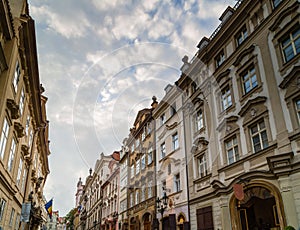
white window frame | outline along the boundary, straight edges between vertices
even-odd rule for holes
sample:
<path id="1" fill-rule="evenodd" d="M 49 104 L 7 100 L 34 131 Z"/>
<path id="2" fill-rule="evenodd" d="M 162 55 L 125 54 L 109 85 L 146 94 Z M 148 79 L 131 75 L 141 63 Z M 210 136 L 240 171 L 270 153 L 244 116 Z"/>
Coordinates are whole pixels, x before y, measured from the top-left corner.
<path id="1" fill-rule="evenodd" d="M 240 46 L 245 40 L 248 36 L 248 31 L 246 26 L 245 26 L 237 33 L 236 38 L 237 47 L 238 46 Z"/>
<path id="2" fill-rule="evenodd" d="M 136 168 L 135 173 L 137 176 L 140 172 L 140 160 L 139 158 L 136 162 Z"/>
<path id="3" fill-rule="evenodd" d="M 207 163 L 206 159 L 206 155 L 205 153 L 197 157 L 198 169 L 198 173 L 199 177 L 203 177 L 207 175 L 208 173 Z"/>
<path id="4" fill-rule="evenodd" d="M 256 72 L 255 66 L 253 65 L 251 65 L 246 71 L 242 73 L 241 77 L 243 93 L 245 95 L 251 92 L 254 88 L 258 87 L 259 84 L 258 79 Z M 246 87 L 246 86 L 249 82 L 249 87 Z"/>
<path id="5" fill-rule="evenodd" d="M 20 186 L 21 178 L 22 171 L 23 167 L 23 161 L 21 157 L 20 159 L 18 168 L 17 177 L 17 184 L 16 182 L 17 186 Z"/>
<path id="6" fill-rule="evenodd" d="M 176 132 L 176 133 L 172 135 L 172 144 L 173 150 L 177 150 L 179 147 L 179 139 L 178 132 Z"/>
<path id="7" fill-rule="evenodd" d="M 5 210 L 6 200 L 5 200 L 2 198 L 0 198 L 0 221 L 1 223 L 4 215 Z"/>
<path id="8" fill-rule="evenodd" d="M 9 172 L 11 172 L 13 168 L 13 164 L 16 150 L 17 144 L 15 138 L 12 138 L 11 146 L 10 148 L 9 155 L 9 159 L 7 164 L 7 168 Z"/>
<path id="9" fill-rule="evenodd" d="M 204 126 L 203 111 L 204 110 L 200 109 L 196 112 L 195 119 L 195 121 L 196 131 L 200 131 Z"/>
<path id="10" fill-rule="evenodd" d="M 16 64 L 14 75 L 13 81 L 13 85 L 15 92 L 17 92 L 18 86 L 18 84 L 20 80 L 21 71 L 19 61 L 17 61 Z"/>
<path id="11" fill-rule="evenodd" d="M 135 173 L 134 174 L 135 170 L 134 171 L 135 167 L 135 164 L 132 164 L 131 167 L 130 178 L 132 179 L 134 177 Z"/>
<path id="12" fill-rule="evenodd" d="M 296 30 L 294 30 L 290 32 L 284 36 L 284 39 L 281 39 L 281 43 L 280 41 L 281 46 L 281 50 L 284 58 L 284 62 L 286 63 L 293 59 L 296 55 L 300 52 L 300 48 L 298 53 L 297 52 L 297 48 L 296 50 L 295 42 L 300 39 L 300 26 L 298 25 Z M 287 53 L 283 52 L 289 47 L 291 47 L 293 52 L 293 56 L 291 56 L 288 60 L 288 58 L 285 54 Z M 298 32 L 297 33 L 295 37 L 293 36 L 294 32 Z M 290 41 L 286 44 L 284 44 L 284 41 L 288 41 L 288 40 Z"/>
<path id="13" fill-rule="evenodd" d="M 9 132 L 10 127 L 8 122 L 6 117 L 5 119 L 4 117 L 4 120 L 1 134 L 0 141 L 0 158 L 3 159 L 4 157 L 6 146 L 8 138 Z"/>
<path id="14" fill-rule="evenodd" d="M 149 147 L 147 155 L 147 164 L 150 165 L 153 161 L 153 148 L 151 147 Z"/>
<path id="15" fill-rule="evenodd" d="M 24 89 L 21 90 L 19 105 L 20 115 L 22 116 L 24 110 L 25 102 L 25 96 Z"/>
<path id="16" fill-rule="evenodd" d="M 231 164 L 239 160 L 239 149 L 237 136 L 234 136 L 229 139 L 225 141 L 225 148 L 227 160 L 228 165 L 229 164 Z M 230 157 L 229 158 L 230 153 L 232 153 L 232 157 Z M 232 158 L 233 160 L 234 161 L 229 160 Z"/>
<path id="17" fill-rule="evenodd" d="M 300 124 L 300 98 L 299 98 L 295 100 L 295 108 L 297 116 L 298 124 L 299 126 Z"/>
<path id="18" fill-rule="evenodd" d="M 160 146 L 161 158 L 162 160 L 166 155 L 166 145 L 164 141 Z"/>
<path id="19" fill-rule="evenodd" d="M 224 111 L 230 107 L 232 106 L 232 102 L 231 89 L 229 85 L 225 87 L 221 92 L 221 105 L 222 111 Z"/>
<path id="20" fill-rule="evenodd" d="M 268 140 L 267 129 L 266 124 L 264 120 L 259 120 L 259 121 L 249 127 L 250 134 L 252 146 L 253 152 L 254 153 L 258 152 L 268 147 L 269 145 Z M 254 138 L 257 138 L 258 136 L 259 141 L 255 145 Z M 257 130 L 254 134 L 253 132 L 253 128 L 257 128 Z M 259 144 L 259 148 L 257 149 L 254 147 L 258 144 Z M 265 141 L 263 134 L 264 136 L 265 134 L 266 139 Z M 263 124 L 263 127 L 261 127 L 261 124 Z"/>
<path id="21" fill-rule="evenodd" d="M 221 66 L 225 60 L 225 55 L 223 49 L 217 56 L 215 59 L 216 65 L 217 68 Z"/>
<path id="22" fill-rule="evenodd" d="M 144 170 L 146 166 L 146 157 L 144 153 L 141 158 L 141 170 Z"/>
<path id="23" fill-rule="evenodd" d="M 181 189 L 181 188 L 180 173 L 179 173 L 175 175 L 174 176 L 174 186 L 175 192 L 179 192 Z"/>

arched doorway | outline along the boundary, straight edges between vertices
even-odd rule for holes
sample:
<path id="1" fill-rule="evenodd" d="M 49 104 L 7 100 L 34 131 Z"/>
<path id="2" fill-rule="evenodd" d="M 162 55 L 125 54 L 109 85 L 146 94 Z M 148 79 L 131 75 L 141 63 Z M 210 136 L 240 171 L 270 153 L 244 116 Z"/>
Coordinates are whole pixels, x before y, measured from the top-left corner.
<path id="1" fill-rule="evenodd" d="M 234 195 L 233 196 L 230 203 L 230 207 L 232 224 L 232 229 L 237 230 L 265 230 L 269 229 L 276 230 L 282 229 L 284 225 L 283 211 L 281 198 L 277 189 L 273 186 L 266 183 L 254 183 L 256 184 L 247 185 L 244 190 L 244 199 L 240 200 L 236 199 Z"/>
<path id="2" fill-rule="evenodd" d="M 149 213 L 145 213 L 143 217 L 143 229 L 146 230 L 151 230 L 151 215 Z"/>

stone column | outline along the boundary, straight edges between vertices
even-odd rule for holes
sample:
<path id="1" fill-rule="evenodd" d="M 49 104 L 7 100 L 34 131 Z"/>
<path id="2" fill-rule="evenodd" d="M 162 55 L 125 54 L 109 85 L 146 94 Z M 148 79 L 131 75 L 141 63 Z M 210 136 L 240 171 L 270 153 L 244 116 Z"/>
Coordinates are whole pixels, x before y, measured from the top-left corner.
<path id="1" fill-rule="evenodd" d="M 285 177 L 281 177 L 278 179 L 280 187 L 280 190 L 282 198 L 284 209 L 286 221 L 287 226 L 288 225 L 290 225 L 296 228 L 298 227 L 297 215 L 296 211 L 294 195 L 293 193 L 291 184 L 289 176 L 283 176 Z"/>
<path id="2" fill-rule="evenodd" d="M 232 229 L 231 226 L 231 220 L 229 207 L 229 203 L 228 203 L 230 199 L 229 200 L 228 196 L 221 196 L 219 201 L 220 203 L 221 215 L 222 229 L 226 230 L 227 229 Z"/>

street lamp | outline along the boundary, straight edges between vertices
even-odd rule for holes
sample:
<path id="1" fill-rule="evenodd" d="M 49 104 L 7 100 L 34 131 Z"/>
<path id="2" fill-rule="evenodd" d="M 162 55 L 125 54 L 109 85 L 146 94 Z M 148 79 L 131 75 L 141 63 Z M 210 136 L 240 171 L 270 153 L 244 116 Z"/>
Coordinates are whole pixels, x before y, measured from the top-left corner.
<path id="1" fill-rule="evenodd" d="M 158 212 L 162 213 L 161 214 L 162 224 L 162 230 L 164 230 L 163 216 L 164 212 L 167 208 L 168 200 L 168 195 L 167 197 L 165 189 L 163 186 L 163 197 L 161 198 L 157 197 L 156 203 L 157 207 L 156 205 Z"/>

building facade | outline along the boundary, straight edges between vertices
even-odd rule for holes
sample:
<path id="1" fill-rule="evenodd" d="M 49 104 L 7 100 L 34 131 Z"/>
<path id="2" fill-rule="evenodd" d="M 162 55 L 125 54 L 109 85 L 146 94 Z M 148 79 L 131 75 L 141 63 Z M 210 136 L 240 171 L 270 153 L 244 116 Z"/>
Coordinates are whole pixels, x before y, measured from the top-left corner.
<path id="1" fill-rule="evenodd" d="M 6 1 L 0 3 L 0 99 L 0 187 L 0 228 L 5 229 L 18 229 L 22 222 L 23 229 L 39 229 L 46 220 L 44 209 L 44 204 L 43 189 L 48 173 L 49 175 L 48 155 L 50 154 L 48 136 L 48 122 L 46 114 L 46 106 L 47 98 L 41 94 L 45 91 L 40 83 L 39 77 L 35 34 L 34 21 L 29 14 L 27 1 Z M 31 205 L 31 213 L 28 219 L 21 218 L 21 214 L 22 204 L 26 203 Z"/>
<path id="2" fill-rule="evenodd" d="M 300 144 L 300 125 L 299 54 L 300 50 L 299 1 L 269 0 L 255 1 L 239 0 L 234 7 L 228 7 L 220 17 L 221 24 L 209 38 L 204 37 L 197 46 L 198 50 L 190 62 L 187 57 L 183 58 L 182 74 L 176 83 L 184 92 L 184 125 L 186 140 L 186 149 L 188 166 L 190 218 L 192 229 L 282 229 L 289 224 L 297 229 L 300 225 L 299 193 L 300 189 L 299 156 Z"/>
<path id="3" fill-rule="evenodd" d="M 164 229 L 189 229 L 188 196 L 187 183 L 185 145 L 182 106 L 182 90 L 173 84 L 173 86 L 169 84 L 165 88 L 165 95 L 153 112 L 153 118 L 155 119 L 156 153 L 156 174 L 157 196 L 161 199 L 165 192 L 168 197 L 167 205 L 165 210 L 160 209 L 157 213 L 157 217 L 164 226 Z"/>
<path id="4" fill-rule="evenodd" d="M 119 170 L 120 153 L 116 151 L 111 155 L 111 158 L 108 165 L 109 173 L 107 178 L 103 183 L 101 186 L 102 194 L 102 210 L 101 229 L 106 230 L 118 230 L 119 228 L 118 220 L 119 200 L 119 191 L 120 171 Z"/>
<path id="5" fill-rule="evenodd" d="M 152 107 L 140 110 L 137 115 L 133 126 L 130 130 L 130 134 L 127 143 L 126 149 L 128 149 L 128 177 L 127 184 L 128 182 L 127 209 L 128 224 L 125 229 L 135 229 L 150 230 L 156 215 L 156 208 L 155 169 L 155 136 L 154 134 L 155 126 L 152 114 L 153 109 L 158 105 L 155 97 L 153 97 Z"/>

